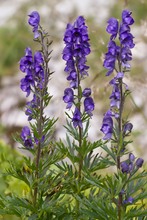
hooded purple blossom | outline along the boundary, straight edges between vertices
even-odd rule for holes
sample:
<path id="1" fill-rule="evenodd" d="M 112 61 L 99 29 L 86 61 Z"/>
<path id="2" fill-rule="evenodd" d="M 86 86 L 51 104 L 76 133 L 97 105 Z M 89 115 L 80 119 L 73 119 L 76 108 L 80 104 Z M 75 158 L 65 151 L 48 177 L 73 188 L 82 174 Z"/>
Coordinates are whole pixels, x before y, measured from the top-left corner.
<path id="1" fill-rule="evenodd" d="M 133 127 L 132 123 L 125 123 L 123 130 L 124 134 L 129 133 L 132 131 Z"/>
<path id="2" fill-rule="evenodd" d="M 38 31 L 38 27 L 40 22 L 40 16 L 38 12 L 37 11 L 33 11 L 32 13 L 28 15 L 29 17 L 29 21 L 28 19 L 29 26 L 30 24 L 33 28 L 34 36 L 34 38 L 38 38 L 40 35 Z"/>
<path id="3" fill-rule="evenodd" d="M 116 38 L 118 31 L 118 23 L 117 19 L 113 18 L 110 18 L 107 23 L 108 23 L 108 25 L 106 29 L 106 30 L 110 35 L 111 33 L 111 39 L 110 37 L 111 40 L 115 38 Z"/>
<path id="4" fill-rule="evenodd" d="M 129 164 L 125 161 L 121 163 L 121 169 L 123 173 L 129 173 L 130 169 L 129 168 Z"/>
<path id="5" fill-rule="evenodd" d="M 113 126 L 112 113 L 109 109 L 104 116 L 101 129 L 100 130 L 106 135 L 102 138 L 105 140 L 110 140 L 112 136 L 113 132 Z"/>
<path id="6" fill-rule="evenodd" d="M 84 109 L 86 113 L 90 116 L 92 116 L 92 112 L 94 109 L 94 102 L 92 98 L 91 97 L 87 97 L 86 99 L 85 97 L 84 104 Z"/>
<path id="7" fill-rule="evenodd" d="M 76 129 L 77 126 L 82 128 L 83 127 L 82 124 L 81 113 L 78 108 L 75 108 L 75 109 L 72 120 L 73 124 L 73 125 Z"/>
<path id="8" fill-rule="evenodd" d="M 145 161 L 141 158 L 138 158 L 136 161 L 136 166 L 137 168 L 141 168 L 144 162 Z"/>
<path id="9" fill-rule="evenodd" d="M 72 89 L 70 88 L 66 88 L 64 92 L 64 94 L 63 99 L 66 104 L 67 102 L 67 107 L 65 108 L 70 109 L 71 108 L 74 100 L 74 94 Z"/>
<path id="10" fill-rule="evenodd" d="M 82 93 L 83 96 L 85 97 L 89 97 L 91 94 L 91 89 L 89 88 L 85 88 Z"/>
<path id="11" fill-rule="evenodd" d="M 30 130 L 28 126 L 24 126 L 26 127 L 23 127 L 21 134 L 21 138 L 23 142 L 25 147 L 31 149 L 29 148 L 33 148 L 33 143 Z"/>
<path id="12" fill-rule="evenodd" d="M 135 159 L 135 157 L 133 153 L 131 153 L 130 152 L 129 157 L 130 162 L 133 162 Z"/>
<path id="13" fill-rule="evenodd" d="M 114 41 L 110 41 L 108 45 L 108 51 L 105 55 L 105 57 L 103 65 L 108 71 L 106 74 L 108 76 L 112 73 L 115 68 L 115 64 L 118 52 L 118 48 L 115 42 Z"/>

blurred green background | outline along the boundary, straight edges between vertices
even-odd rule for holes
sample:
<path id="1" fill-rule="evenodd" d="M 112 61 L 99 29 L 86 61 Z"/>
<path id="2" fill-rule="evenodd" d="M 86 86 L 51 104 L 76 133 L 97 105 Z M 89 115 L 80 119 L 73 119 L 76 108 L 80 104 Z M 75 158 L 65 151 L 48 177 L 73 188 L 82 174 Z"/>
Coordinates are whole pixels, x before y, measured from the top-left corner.
<path id="1" fill-rule="evenodd" d="M 94 139 L 102 137 L 100 130 L 103 115 L 109 107 L 109 96 L 111 92 L 111 88 L 109 85 L 110 78 L 105 77 L 106 70 L 103 67 L 103 61 L 104 55 L 107 50 L 107 45 L 109 37 L 105 30 L 107 21 L 109 17 L 115 17 L 121 20 L 121 11 L 126 8 L 132 11 L 135 22 L 132 28 L 132 33 L 135 37 L 134 41 L 136 45 L 133 51 L 133 60 L 131 63 L 131 73 L 126 76 L 126 81 L 129 87 L 132 92 L 126 103 L 126 114 L 134 126 L 132 136 L 133 142 L 129 148 L 134 151 L 136 156 L 141 156 L 145 159 L 147 152 L 146 146 L 147 140 L 147 104 L 146 100 L 147 94 L 147 67 L 146 63 L 147 59 L 147 0 L 110 0 L 106 1 L 100 0 L 85 0 L 80 2 L 77 0 L 69 1 L 71 0 L 34 0 L 30 1 L 26 0 L 0 0 L 0 92 L 0 165 L 1 173 L 9 166 L 7 161 L 15 158 L 19 166 L 23 164 L 21 156 L 17 151 L 19 147 L 13 139 L 13 135 L 21 130 L 22 126 L 27 125 L 27 120 L 23 111 L 25 105 L 26 99 L 19 87 L 19 82 L 23 75 L 19 70 L 19 60 L 24 55 L 24 51 L 27 46 L 32 47 L 35 51 L 36 47 L 33 41 L 33 35 L 31 29 L 27 23 L 27 16 L 31 11 L 36 10 L 40 13 L 42 26 L 48 31 L 51 39 L 54 40 L 53 45 L 53 49 L 51 65 L 51 70 L 55 71 L 52 81 L 50 90 L 53 97 L 52 105 L 47 112 L 60 118 L 57 124 L 57 138 L 64 136 L 64 131 L 62 131 L 62 126 L 66 118 L 63 118 L 65 106 L 62 100 L 62 95 L 64 90 L 67 85 L 66 78 L 64 71 L 64 62 L 62 59 L 62 52 L 64 45 L 62 41 L 66 24 L 75 20 L 77 16 L 82 15 L 86 18 L 86 23 L 88 24 L 92 53 L 88 56 L 88 64 L 90 67 L 89 73 L 90 77 L 85 82 L 86 85 L 92 88 L 94 98 L 96 106 L 90 132 L 90 139 Z M 0 193 L 10 193 L 13 186 L 14 179 L 8 180 L 0 174 Z M 10 219 L 7 215 L 6 218 L 0 216 L 0 218 L 7 220 Z M 21 191 L 16 193 L 23 193 Z"/>

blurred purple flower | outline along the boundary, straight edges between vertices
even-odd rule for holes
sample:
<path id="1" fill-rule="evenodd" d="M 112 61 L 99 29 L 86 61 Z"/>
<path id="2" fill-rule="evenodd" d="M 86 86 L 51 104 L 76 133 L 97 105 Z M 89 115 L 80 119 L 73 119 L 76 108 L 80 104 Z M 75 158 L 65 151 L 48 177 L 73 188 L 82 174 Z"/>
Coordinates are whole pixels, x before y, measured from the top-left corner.
<path id="1" fill-rule="evenodd" d="M 35 147 L 33 145 L 33 144 L 30 130 L 28 126 L 26 126 L 22 128 L 21 137 L 21 138 L 23 142 L 25 147 L 30 149 L 31 148 Z"/>
<path id="2" fill-rule="evenodd" d="M 32 13 L 28 15 L 29 17 L 29 21 L 28 19 L 29 26 L 30 24 L 33 28 L 34 36 L 34 38 L 38 38 L 40 35 L 38 31 L 38 27 L 40 22 L 40 16 L 38 12 L 37 11 L 33 11 Z"/>
<path id="3" fill-rule="evenodd" d="M 87 97 L 86 99 L 85 97 L 84 104 L 84 109 L 86 113 L 90 116 L 92 116 L 92 112 L 94 109 L 94 102 L 92 98 L 91 97 Z"/>
<path id="4" fill-rule="evenodd" d="M 109 109 L 104 116 L 101 129 L 100 130 L 106 135 L 102 138 L 105 140 L 110 140 L 112 136 L 113 132 L 113 126 L 112 113 Z"/>
<path id="5" fill-rule="evenodd" d="M 77 126 L 82 128 L 83 127 L 81 117 L 81 113 L 78 108 L 75 108 L 75 109 L 72 120 L 73 124 L 73 125 L 76 129 Z"/>

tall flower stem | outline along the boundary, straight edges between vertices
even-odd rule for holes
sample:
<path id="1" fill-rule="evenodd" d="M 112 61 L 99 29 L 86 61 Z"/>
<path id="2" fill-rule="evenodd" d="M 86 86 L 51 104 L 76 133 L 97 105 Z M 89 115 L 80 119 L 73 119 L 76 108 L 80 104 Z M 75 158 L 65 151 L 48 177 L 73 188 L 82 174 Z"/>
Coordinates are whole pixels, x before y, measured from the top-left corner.
<path id="1" fill-rule="evenodd" d="M 37 182 L 34 190 L 34 203 L 36 203 L 38 191 L 38 187 L 39 171 L 39 166 L 41 154 L 41 145 L 42 131 L 42 127 L 43 121 L 42 123 L 43 111 L 43 100 L 41 97 L 40 104 L 40 112 L 38 122 L 38 128 L 39 140 L 37 148 L 36 164 L 36 168 L 35 177 Z"/>
<path id="2" fill-rule="evenodd" d="M 80 77 L 80 73 L 76 64 L 77 69 L 77 73 L 78 73 L 77 77 L 78 83 L 78 95 L 77 93 L 78 97 L 78 108 L 80 113 L 81 111 L 81 92 Z M 80 181 L 81 177 L 81 172 L 83 164 L 83 158 L 80 152 L 79 153 L 79 167 L 78 178 Z M 81 149 L 82 143 L 82 130 L 81 126 L 78 126 L 79 134 L 79 149 Z"/>
<path id="3" fill-rule="evenodd" d="M 44 82 L 42 90 L 40 90 L 38 95 L 39 97 L 39 110 L 40 110 L 37 123 L 37 127 L 39 139 L 37 148 L 36 163 L 36 170 L 35 177 L 37 182 L 38 182 L 39 176 L 39 166 L 41 157 L 42 141 L 43 133 L 42 133 L 44 125 L 43 117 L 44 109 L 44 102 L 43 97 L 45 96 L 46 92 L 46 90 L 50 74 L 50 71 L 48 67 L 48 47 L 50 44 L 48 42 L 48 37 L 47 40 L 47 44 L 45 41 L 45 36 L 44 36 L 42 28 L 40 26 L 41 30 L 40 35 L 40 40 L 41 48 L 44 60 Z M 38 183 L 36 183 L 36 186 L 34 190 L 34 202 L 36 203 L 38 191 Z M 36 92 L 37 94 L 37 91 Z"/>

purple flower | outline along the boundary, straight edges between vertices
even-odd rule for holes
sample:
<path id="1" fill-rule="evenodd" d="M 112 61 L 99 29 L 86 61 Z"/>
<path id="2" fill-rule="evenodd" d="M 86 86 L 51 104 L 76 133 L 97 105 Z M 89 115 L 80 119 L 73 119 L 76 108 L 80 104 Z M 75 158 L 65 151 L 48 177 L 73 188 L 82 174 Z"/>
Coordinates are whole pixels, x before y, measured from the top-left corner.
<path id="1" fill-rule="evenodd" d="M 110 140 L 112 136 L 113 132 L 113 126 L 112 113 L 109 109 L 104 116 L 102 126 L 100 130 L 106 135 L 102 138 L 105 140 Z"/>
<path id="2" fill-rule="evenodd" d="M 131 132 L 133 127 L 132 123 L 126 123 L 124 126 L 123 130 L 124 134 L 129 133 Z"/>
<path id="3" fill-rule="evenodd" d="M 129 164 L 128 163 L 124 161 L 124 162 L 121 163 L 121 169 L 123 173 L 129 173 L 130 169 L 129 168 Z"/>
<path id="4" fill-rule="evenodd" d="M 134 202 L 134 198 L 132 197 L 128 197 L 127 199 L 123 201 L 123 204 L 128 204 L 128 203 L 132 204 Z"/>
<path id="5" fill-rule="evenodd" d="M 33 65 L 33 59 L 32 52 L 31 48 L 26 48 L 25 51 L 25 56 L 21 58 L 20 63 L 20 69 L 22 72 L 29 73 L 27 72 L 32 71 Z"/>
<path id="6" fill-rule="evenodd" d="M 38 28 L 40 20 L 40 16 L 38 12 L 37 11 L 33 11 L 29 16 L 28 14 L 29 18 L 28 23 L 33 27 L 34 37 L 35 38 L 39 37 L 40 33 L 39 35 Z"/>
<path id="7" fill-rule="evenodd" d="M 136 161 L 136 164 L 137 168 L 141 168 L 143 164 L 144 160 L 142 158 L 138 158 Z"/>
<path id="8" fill-rule="evenodd" d="M 91 94 L 91 89 L 89 88 L 85 88 L 82 93 L 83 96 L 85 97 L 89 97 Z"/>
<path id="9" fill-rule="evenodd" d="M 77 126 L 82 128 L 83 126 L 82 127 L 81 113 L 78 108 L 75 108 L 75 109 L 72 120 L 73 124 L 73 125 L 76 129 Z"/>
<path id="10" fill-rule="evenodd" d="M 25 147 L 30 149 L 33 148 L 33 144 L 30 130 L 28 126 L 24 126 L 26 127 L 23 127 L 21 134 L 21 139 L 23 140 L 24 144 Z"/>
<path id="11" fill-rule="evenodd" d="M 120 94 L 119 85 L 118 84 L 114 84 L 113 86 L 113 90 L 111 96 L 109 97 L 111 101 L 110 102 L 110 107 L 117 107 L 119 110 L 120 104 Z"/>
<path id="12" fill-rule="evenodd" d="M 86 99 L 85 97 L 84 104 L 84 108 L 85 112 L 91 116 L 92 116 L 92 112 L 94 109 L 94 102 L 92 98 L 91 97 L 87 97 Z"/>
<path id="13" fill-rule="evenodd" d="M 25 78 L 21 79 L 20 83 L 20 87 L 22 90 L 23 91 L 27 93 L 26 97 L 27 95 L 27 98 L 30 94 L 31 90 L 31 85 L 34 85 L 34 80 L 32 76 L 30 75 L 26 75 Z"/>
<path id="14" fill-rule="evenodd" d="M 130 162 L 133 162 L 135 159 L 135 157 L 133 153 L 131 153 L 130 152 L 129 157 Z"/>
<path id="15" fill-rule="evenodd" d="M 105 55 L 105 56 L 104 60 L 103 65 L 108 71 L 106 75 L 107 76 L 109 76 L 113 71 L 115 67 L 115 64 L 117 56 L 117 52 L 118 48 L 115 42 L 114 41 L 110 41 L 108 45 L 108 51 Z"/>
<path id="16" fill-rule="evenodd" d="M 33 118 L 33 109 L 38 107 L 39 103 L 39 97 L 36 97 L 35 93 L 33 96 L 33 99 L 30 101 L 26 103 L 26 109 L 25 113 L 28 117 L 28 121 L 31 121 Z"/>
<path id="17" fill-rule="evenodd" d="M 111 40 L 115 38 L 116 38 L 118 31 L 118 23 L 117 19 L 113 18 L 110 18 L 107 23 L 108 23 L 108 25 L 106 29 L 106 31 L 110 34 L 111 34 L 110 40 L 111 38 Z"/>
<path id="18" fill-rule="evenodd" d="M 123 10 L 122 15 L 122 21 L 124 24 L 131 25 L 134 23 L 134 20 L 131 16 L 131 14 L 133 13 L 128 10 Z"/>
<path id="19" fill-rule="evenodd" d="M 71 108 L 74 100 L 74 94 L 72 89 L 70 88 L 66 88 L 64 92 L 64 94 L 63 99 L 66 104 L 67 102 L 67 107 L 65 108 L 70 109 Z"/>

